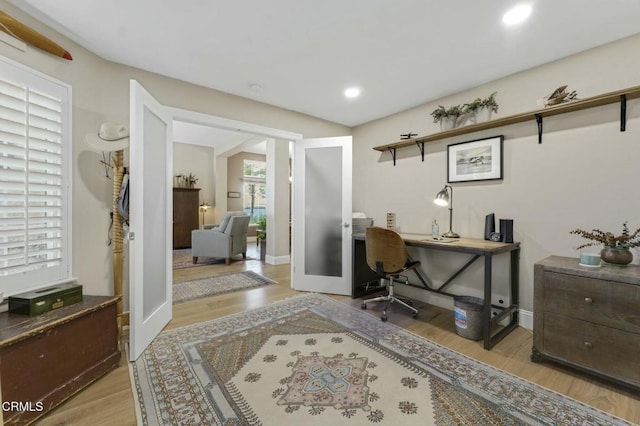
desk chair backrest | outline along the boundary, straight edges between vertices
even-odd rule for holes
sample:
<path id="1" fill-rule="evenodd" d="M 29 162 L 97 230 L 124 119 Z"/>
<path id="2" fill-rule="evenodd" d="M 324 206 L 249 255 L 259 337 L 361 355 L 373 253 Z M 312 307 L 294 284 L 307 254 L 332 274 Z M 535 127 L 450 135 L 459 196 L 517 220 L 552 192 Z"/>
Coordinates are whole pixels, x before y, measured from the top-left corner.
<path id="1" fill-rule="evenodd" d="M 406 264 L 408 259 L 408 254 L 402 237 L 395 231 L 379 227 L 367 227 L 365 233 L 365 238 L 366 258 L 368 266 L 379 275 L 396 273 L 401 271 Z M 380 270 L 380 264 L 382 265 Z"/>

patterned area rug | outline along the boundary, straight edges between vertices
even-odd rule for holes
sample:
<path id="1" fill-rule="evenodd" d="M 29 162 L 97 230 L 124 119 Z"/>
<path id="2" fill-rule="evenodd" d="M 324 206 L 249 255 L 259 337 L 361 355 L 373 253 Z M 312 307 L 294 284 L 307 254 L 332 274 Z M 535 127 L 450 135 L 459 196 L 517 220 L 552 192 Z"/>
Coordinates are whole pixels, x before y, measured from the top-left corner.
<path id="1" fill-rule="evenodd" d="M 383 322 L 362 311 L 320 295 L 305 295 L 239 314 L 161 333 L 136 362 L 130 364 L 138 411 L 138 424 L 292 425 L 381 424 L 405 425 L 500 424 L 596 425 L 629 424 L 620 419 L 459 354 L 408 332 L 392 324 Z"/>
<path id="2" fill-rule="evenodd" d="M 224 258 L 199 257 L 197 263 L 193 265 L 193 259 L 191 249 L 187 248 L 188 249 L 179 249 L 173 250 L 173 269 L 177 269 L 202 266 L 216 264 L 225 264 Z M 242 257 L 239 255 L 232 258 L 232 262 L 237 259 L 238 260 L 242 260 Z M 255 258 L 247 256 L 246 260 L 250 260 Z"/>
<path id="3" fill-rule="evenodd" d="M 198 263 L 194 264 L 193 263 L 192 253 L 190 248 L 185 249 L 177 249 L 173 250 L 173 269 L 179 269 L 184 268 L 201 266 L 221 263 L 224 264 L 224 259 L 220 258 L 214 258 L 202 257 L 198 259 Z"/>
<path id="4" fill-rule="evenodd" d="M 277 283 L 252 271 L 244 271 L 242 272 L 208 277 L 195 280 L 178 283 L 173 285 L 173 302 L 177 303 L 199 298 L 206 297 L 241 290 L 258 287 L 269 284 Z"/>

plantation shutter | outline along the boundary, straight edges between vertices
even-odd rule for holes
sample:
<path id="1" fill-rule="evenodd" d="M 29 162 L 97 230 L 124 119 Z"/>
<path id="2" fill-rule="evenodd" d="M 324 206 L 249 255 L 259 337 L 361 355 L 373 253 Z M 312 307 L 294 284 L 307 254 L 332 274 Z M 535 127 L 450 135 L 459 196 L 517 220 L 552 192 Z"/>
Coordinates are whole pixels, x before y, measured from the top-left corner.
<path id="1" fill-rule="evenodd" d="M 70 242 L 69 199 L 69 147 L 70 143 L 69 114 L 69 88 L 42 75 L 17 64 L 0 61 L 0 141 L 0 281 L 0 290 L 8 295 L 69 279 L 70 270 L 69 247 Z"/>

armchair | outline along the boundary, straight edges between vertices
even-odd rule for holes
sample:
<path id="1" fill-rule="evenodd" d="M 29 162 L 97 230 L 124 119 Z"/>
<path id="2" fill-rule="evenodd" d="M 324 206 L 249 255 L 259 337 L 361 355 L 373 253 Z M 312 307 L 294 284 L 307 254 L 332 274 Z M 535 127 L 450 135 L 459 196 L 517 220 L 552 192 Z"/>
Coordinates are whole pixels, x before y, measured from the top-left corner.
<path id="1" fill-rule="evenodd" d="M 250 219 L 250 216 L 243 212 L 229 212 L 224 217 L 219 226 L 207 229 L 192 230 L 192 249 L 193 263 L 196 264 L 198 257 L 205 257 L 224 258 L 227 265 L 229 265 L 231 257 L 241 253 L 246 260 L 247 240 L 247 231 Z"/>

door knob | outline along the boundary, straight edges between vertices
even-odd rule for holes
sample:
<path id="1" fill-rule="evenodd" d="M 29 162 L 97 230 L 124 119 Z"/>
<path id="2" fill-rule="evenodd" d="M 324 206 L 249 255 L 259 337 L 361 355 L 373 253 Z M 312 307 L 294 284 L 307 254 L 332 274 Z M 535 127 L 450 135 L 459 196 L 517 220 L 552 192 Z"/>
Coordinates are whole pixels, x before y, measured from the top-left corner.
<path id="1" fill-rule="evenodd" d="M 346 222 L 345 222 L 343 226 L 344 228 L 348 228 L 350 227 L 350 223 Z"/>

